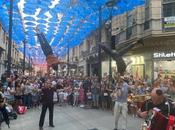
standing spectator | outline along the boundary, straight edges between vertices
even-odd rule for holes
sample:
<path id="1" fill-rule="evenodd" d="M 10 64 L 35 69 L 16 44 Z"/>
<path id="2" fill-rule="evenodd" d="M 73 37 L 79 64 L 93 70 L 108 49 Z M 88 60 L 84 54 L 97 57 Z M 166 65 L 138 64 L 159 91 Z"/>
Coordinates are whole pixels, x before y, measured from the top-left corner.
<path id="1" fill-rule="evenodd" d="M 30 84 L 28 80 L 24 82 L 24 105 L 27 106 L 28 110 L 31 106 L 31 95 L 30 91 L 31 93 L 30 88 Z"/>
<path id="2" fill-rule="evenodd" d="M 21 85 L 19 79 L 17 82 L 16 80 L 15 87 L 15 110 L 17 110 L 18 106 L 22 105 L 22 99 L 23 93 L 23 89 Z"/>
<path id="3" fill-rule="evenodd" d="M 74 91 L 73 98 L 74 96 L 74 101 L 73 105 L 76 106 L 78 106 L 78 96 L 79 98 L 78 88 L 75 88 Z"/>
<path id="4" fill-rule="evenodd" d="M 99 101 L 100 89 L 100 85 L 97 80 L 96 78 L 92 85 L 92 91 L 91 89 L 92 93 L 93 105 L 93 107 L 98 108 L 99 106 Z"/>
<path id="5" fill-rule="evenodd" d="M 48 107 L 49 111 L 49 125 L 50 127 L 54 127 L 53 120 L 53 111 L 54 107 L 53 96 L 55 90 L 57 90 L 53 87 L 52 86 L 51 82 L 49 79 L 44 85 L 41 91 L 42 91 L 42 111 L 40 117 L 39 126 L 40 130 L 43 130 L 43 128 L 45 116 L 47 109 Z"/>
<path id="6" fill-rule="evenodd" d="M 169 86 L 167 91 L 167 95 L 168 93 L 172 99 L 175 100 L 175 80 L 170 80 Z"/>
<path id="7" fill-rule="evenodd" d="M 84 90 L 82 86 L 80 86 L 79 93 L 79 95 L 80 107 L 84 107 Z"/>
<path id="8" fill-rule="evenodd" d="M 60 89 L 58 93 L 59 99 L 59 105 L 62 106 L 64 102 L 64 96 L 63 89 Z"/>
<path id="9" fill-rule="evenodd" d="M 151 80 L 148 75 L 146 75 L 144 81 L 144 83 L 145 81 L 149 88 L 150 86 L 151 88 Z"/>
<path id="10" fill-rule="evenodd" d="M 87 76 L 83 82 L 83 86 L 85 93 L 85 97 L 84 95 L 85 99 L 85 104 L 87 104 L 88 100 L 88 98 L 86 94 L 87 94 L 88 90 L 90 90 L 91 84 L 91 82 L 89 78 Z"/>
<path id="11" fill-rule="evenodd" d="M 114 112 L 115 122 L 115 126 L 114 130 L 118 130 L 118 122 L 121 114 L 122 120 L 122 124 L 121 122 L 122 130 L 126 130 L 127 126 L 127 103 L 128 91 L 129 85 L 124 81 L 124 77 L 121 76 L 117 83 L 116 88 L 117 95 L 115 101 Z"/>
<path id="12" fill-rule="evenodd" d="M 92 92 L 91 94 L 90 90 L 88 90 L 87 95 L 86 93 L 88 101 L 87 102 L 88 107 L 90 107 L 91 109 L 92 105 Z"/>
<path id="13" fill-rule="evenodd" d="M 104 86 L 103 88 L 102 86 L 101 93 L 102 107 L 102 109 L 107 109 L 109 96 L 108 92 L 106 88 L 106 86 Z"/>

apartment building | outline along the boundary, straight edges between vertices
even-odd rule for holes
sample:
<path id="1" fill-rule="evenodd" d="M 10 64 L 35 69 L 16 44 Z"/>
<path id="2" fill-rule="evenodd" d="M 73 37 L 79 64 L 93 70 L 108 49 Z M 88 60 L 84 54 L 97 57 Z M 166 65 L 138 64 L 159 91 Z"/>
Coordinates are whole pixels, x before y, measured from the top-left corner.
<path id="1" fill-rule="evenodd" d="M 8 51 L 8 41 L 9 43 L 8 35 L 4 30 L 1 24 L 0 25 L 0 75 L 4 73 L 7 69 L 7 65 L 8 61 L 7 59 Z M 12 56 L 12 67 L 11 65 L 12 71 L 21 71 L 22 67 L 21 61 L 23 57 L 23 55 L 18 49 L 18 48 L 17 44 L 13 41 L 12 42 L 11 54 Z"/>
<path id="2" fill-rule="evenodd" d="M 135 44 L 135 47 L 125 54 L 124 59 L 127 65 L 127 71 L 134 75 L 134 77 L 139 78 L 144 78 L 145 75 L 148 75 L 152 80 L 156 79 L 158 74 L 160 74 L 163 76 L 167 75 L 175 78 L 175 68 L 174 63 L 175 55 L 174 47 L 175 49 L 175 0 L 146 0 L 145 5 L 137 7 L 132 10 L 120 15 L 118 15 L 112 18 L 112 35 L 114 39 L 113 41 L 116 47 L 116 51 L 122 47 L 129 44 Z M 96 45 L 98 36 L 97 33 L 93 33 L 86 39 L 77 47 L 79 51 L 78 62 L 79 70 L 83 70 L 84 75 L 97 75 L 92 71 L 99 72 L 94 69 L 93 60 L 95 61 L 97 66 L 98 58 L 98 53 Z M 109 71 L 109 59 L 107 55 L 102 51 L 102 76 Z M 102 42 L 106 42 L 108 44 L 109 39 L 108 32 L 104 25 L 102 28 Z M 112 61 L 112 69 L 117 71 L 116 69 L 116 65 L 114 61 Z M 91 48 L 95 47 L 94 52 L 95 53 L 91 53 Z"/>
<path id="3" fill-rule="evenodd" d="M 166 74 L 170 77 L 174 77 L 175 75 L 174 59 L 175 37 L 175 0 L 146 0 L 145 6 L 138 7 L 131 11 L 121 15 L 113 18 L 113 27 L 112 32 L 115 37 L 115 43 L 122 45 L 136 43 L 135 47 L 125 55 L 125 59 L 126 63 L 129 63 L 127 70 L 128 71 L 138 78 L 142 78 L 146 75 L 149 75 L 153 80 L 157 78 L 158 74 L 161 74 L 163 78 Z"/>

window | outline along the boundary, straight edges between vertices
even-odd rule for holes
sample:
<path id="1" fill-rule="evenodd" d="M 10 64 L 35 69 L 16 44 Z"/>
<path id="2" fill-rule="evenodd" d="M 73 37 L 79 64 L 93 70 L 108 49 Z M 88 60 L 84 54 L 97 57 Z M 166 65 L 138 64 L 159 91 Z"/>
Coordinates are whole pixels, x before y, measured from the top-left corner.
<path id="1" fill-rule="evenodd" d="M 6 41 L 7 42 L 8 41 L 7 34 L 6 35 L 5 31 L 3 31 L 3 39 L 4 45 Z"/>
<path id="2" fill-rule="evenodd" d="M 72 52 L 73 50 L 73 57 L 75 54 L 75 48 L 73 48 Z"/>
<path id="3" fill-rule="evenodd" d="M 150 2 L 150 0 L 145 0 L 145 6 L 148 7 Z"/>
<path id="4" fill-rule="evenodd" d="M 150 28 L 150 24 L 149 21 L 145 21 L 144 26 L 144 30 L 146 30 Z"/>
<path id="5" fill-rule="evenodd" d="M 127 39 L 131 38 L 132 32 L 132 27 L 128 27 L 126 31 L 126 39 Z"/>
<path id="6" fill-rule="evenodd" d="M 175 16 L 175 2 L 171 3 L 168 3 L 163 5 L 163 9 L 164 17 L 166 17 Z"/>
<path id="7" fill-rule="evenodd" d="M 168 1 L 164 2 L 166 1 L 164 1 L 163 7 L 163 11 L 164 21 L 163 20 L 164 24 L 163 22 L 163 27 L 165 31 L 175 31 L 175 0 L 174 2 L 170 1 L 172 2 Z"/>
<path id="8" fill-rule="evenodd" d="M 146 30 L 150 28 L 149 22 L 150 14 L 149 1 L 149 0 L 146 1 L 145 12 L 145 17 L 144 30 Z"/>
<path id="9" fill-rule="evenodd" d="M 133 15 L 129 15 L 127 18 L 127 27 L 131 27 L 133 24 Z"/>

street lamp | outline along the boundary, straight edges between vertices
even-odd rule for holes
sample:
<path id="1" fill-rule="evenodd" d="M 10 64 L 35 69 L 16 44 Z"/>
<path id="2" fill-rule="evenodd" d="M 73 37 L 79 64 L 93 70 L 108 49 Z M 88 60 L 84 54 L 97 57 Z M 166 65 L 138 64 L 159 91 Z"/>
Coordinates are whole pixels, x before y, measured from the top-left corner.
<path id="1" fill-rule="evenodd" d="M 67 76 L 69 76 L 70 67 L 69 69 L 70 66 L 69 65 L 69 59 L 70 55 L 69 57 L 70 54 L 69 49 L 70 51 L 69 42 L 67 45 L 68 50 L 67 54 L 68 52 L 67 56 L 68 54 L 67 61 Z"/>
<path id="2" fill-rule="evenodd" d="M 98 76 L 99 84 L 101 82 L 102 74 L 102 73 L 101 66 L 102 68 L 101 61 L 101 49 L 100 45 L 101 41 L 101 34 L 102 30 L 101 32 L 102 24 L 102 6 L 100 6 L 99 9 L 99 26 L 98 39 L 99 44 L 98 47 Z"/>
<path id="3" fill-rule="evenodd" d="M 25 73 L 25 63 L 26 51 L 26 41 L 24 39 L 23 44 L 23 48 L 24 46 L 23 51 L 23 76 Z"/>
<path id="4" fill-rule="evenodd" d="M 112 14 L 113 8 L 115 5 L 117 1 L 118 0 L 110 0 L 112 1 L 108 1 L 106 4 L 106 5 L 110 10 L 109 23 L 108 22 L 109 26 L 109 38 L 110 48 L 112 52 L 112 43 L 113 45 L 112 40 Z M 112 80 L 112 64 L 111 66 L 112 62 L 112 59 L 110 55 L 109 56 L 109 81 L 111 84 Z"/>
<path id="5" fill-rule="evenodd" d="M 11 61 L 12 63 L 11 59 L 12 61 L 11 53 L 12 39 L 12 32 L 13 20 L 12 22 L 13 14 L 13 0 L 10 0 L 10 6 L 9 21 L 9 39 L 8 43 L 9 41 L 8 48 L 8 58 L 7 73 L 10 78 L 11 72 Z"/>

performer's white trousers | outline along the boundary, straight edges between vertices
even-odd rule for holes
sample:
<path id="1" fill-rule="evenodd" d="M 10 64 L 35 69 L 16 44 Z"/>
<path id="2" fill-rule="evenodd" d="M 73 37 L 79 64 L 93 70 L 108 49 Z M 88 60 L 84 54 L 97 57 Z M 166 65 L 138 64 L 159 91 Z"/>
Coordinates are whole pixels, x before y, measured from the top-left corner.
<path id="1" fill-rule="evenodd" d="M 127 103 L 121 103 L 116 101 L 115 103 L 114 110 L 115 124 L 115 128 L 118 129 L 119 129 L 119 127 L 126 130 L 127 126 L 127 111 L 128 107 L 127 109 Z M 118 124 L 119 120 L 120 117 L 120 124 Z"/>

